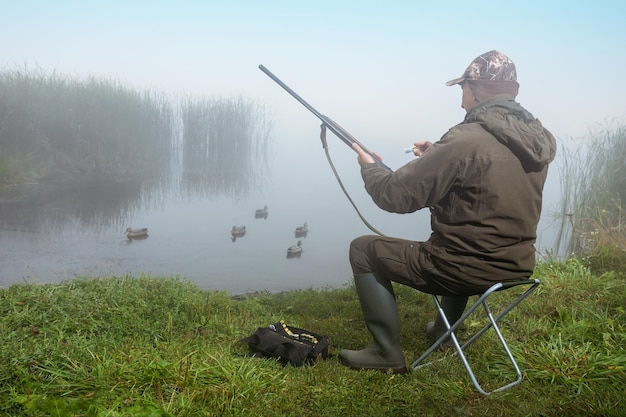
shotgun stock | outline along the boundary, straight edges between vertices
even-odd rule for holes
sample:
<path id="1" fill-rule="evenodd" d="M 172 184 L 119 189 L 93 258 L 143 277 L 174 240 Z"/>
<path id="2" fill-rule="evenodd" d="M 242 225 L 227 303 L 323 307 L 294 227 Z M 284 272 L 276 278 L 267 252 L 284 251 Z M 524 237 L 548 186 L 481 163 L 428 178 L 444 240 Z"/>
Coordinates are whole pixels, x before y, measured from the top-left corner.
<path id="1" fill-rule="evenodd" d="M 319 112 L 296 93 L 263 65 L 259 65 L 259 69 L 262 71 L 279 85 L 311 112 L 322 121 L 322 129 L 327 128 L 348 146 L 353 150 L 352 145 L 354 143 L 358 144 L 366 153 L 373 157 L 376 163 L 380 166 L 390 171 L 393 170 L 381 161 L 366 147 L 338 124 L 328 117 Z M 323 138 L 324 146 L 326 149 L 326 144 Z"/>

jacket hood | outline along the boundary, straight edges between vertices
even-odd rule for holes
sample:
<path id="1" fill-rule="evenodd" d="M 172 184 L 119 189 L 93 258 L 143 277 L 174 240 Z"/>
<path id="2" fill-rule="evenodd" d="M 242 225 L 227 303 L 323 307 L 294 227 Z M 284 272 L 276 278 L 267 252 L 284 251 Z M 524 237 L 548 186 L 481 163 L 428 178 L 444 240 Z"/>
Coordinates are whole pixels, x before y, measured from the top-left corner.
<path id="1" fill-rule="evenodd" d="M 499 96 L 479 104 L 467 114 L 464 123 L 479 123 L 483 128 L 494 136 L 514 153 L 527 171 L 538 171 L 555 159 L 556 143 L 554 136 L 529 112 L 525 109 L 510 96 Z"/>

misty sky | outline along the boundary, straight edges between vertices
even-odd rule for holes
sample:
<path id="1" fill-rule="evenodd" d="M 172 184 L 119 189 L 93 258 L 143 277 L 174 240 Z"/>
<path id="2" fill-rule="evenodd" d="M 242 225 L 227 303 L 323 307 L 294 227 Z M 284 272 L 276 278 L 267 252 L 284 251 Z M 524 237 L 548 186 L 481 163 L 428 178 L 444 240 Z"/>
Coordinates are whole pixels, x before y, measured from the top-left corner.
<path id="1" fill-rule="evenodd" d="M 4 3 L 0 15 L 0 69 L 37 68 L 78 77 L 94 76 L 113 79 L 135 88 L 203 96 L 245 96 L 261 102 L 270 112 L 276 128 L 297 135 L 302 131 L 318 128 L 318 121 L 257 68 L 262 63 L 320 111 L 333 118 L 374 151 L 385 143 L 401 149 L 419 138 L 435 140 L 463 118 L 459 87 L 445 87 L 445 81 L 459 76 L 474 57 L 490 49 L 500 49 L 515 61 L 521 86 L 519 100 L 559 138 L 582 137 L 593 125 L 625 117 L 623 73 L 626 67 L 626 3 L 621 0 L 588 2 L 552 1 L 497 2 L 339 1 L 113 1 L 102 2 L 24 0 Z"/>

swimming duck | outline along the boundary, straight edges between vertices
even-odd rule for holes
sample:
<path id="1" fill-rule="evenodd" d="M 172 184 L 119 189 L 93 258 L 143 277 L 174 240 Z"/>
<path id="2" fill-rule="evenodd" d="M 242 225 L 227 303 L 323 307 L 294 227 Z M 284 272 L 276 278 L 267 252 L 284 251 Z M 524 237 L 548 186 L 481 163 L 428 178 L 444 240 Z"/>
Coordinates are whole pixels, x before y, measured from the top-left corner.
<path id="1" fill-rule="evenodd" d="M 308 232 L 308 224 L 305 222 L 303 226 L 300 226 L 296 227 L 295 232 L 296 235 L 306 235 Z"/>
<path id="2" fill-rule="evenodd" d="M 148 229 L 146 228 L 134 229 L 131 227 L 129 227 L 125 230 L 124 235 L 125 233 L 128 239 L 135 239 L 148 237 Z"/>
<path id="3" fill-rule="evenodd" d="M 257 209 L 255 212 L 255 218 L 267 218 L 268 214 L 268 207 L 267 205 L 262 209 Z"/>
<path id="4" fill-rule="evenodd" d="M 291 246 L 287 249 L 287 253 L 290 254 L 296 254 L 302 252 L 302 241 L 298 241 L 297 244 L 298 245 Z"/>
<path id="5" fill-rule="evenodd" d="M 231 230 L 231 234 L 234 236 L 240 236 L 238 237 L 245 235 L 246 231 L 246 226 L 233 226 Z"/>

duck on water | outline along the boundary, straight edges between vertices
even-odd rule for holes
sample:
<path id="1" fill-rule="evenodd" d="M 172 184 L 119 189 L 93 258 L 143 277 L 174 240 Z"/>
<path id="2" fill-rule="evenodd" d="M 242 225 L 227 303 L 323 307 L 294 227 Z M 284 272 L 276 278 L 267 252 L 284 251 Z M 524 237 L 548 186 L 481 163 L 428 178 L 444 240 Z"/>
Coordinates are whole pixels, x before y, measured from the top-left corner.
<path id="1" fill-rule="evenodd" d="M 125 231 L 124 233 L 127 237 L 129 239 L 138 239 L 147 238 L 148 236 L 148 228 L 144 228 L 134 229 L 132 227 L 128 227 Z"/>

